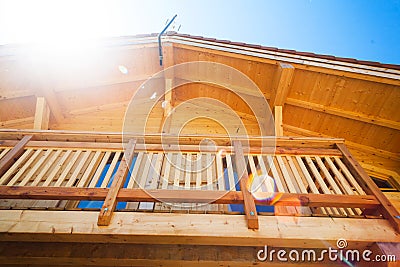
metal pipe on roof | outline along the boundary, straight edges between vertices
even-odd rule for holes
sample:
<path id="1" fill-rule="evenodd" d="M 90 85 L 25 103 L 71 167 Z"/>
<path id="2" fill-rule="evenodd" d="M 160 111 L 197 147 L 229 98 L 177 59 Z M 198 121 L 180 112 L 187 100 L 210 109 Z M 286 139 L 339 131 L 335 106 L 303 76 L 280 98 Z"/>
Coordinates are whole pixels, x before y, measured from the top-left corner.
<path id="1" fill-rule="evenodd" d="M 160 66 L 164 65 L 163 64 L 163 57 L 161 41 L 161 37 L 168 28 L 170 26 L 177 16 L 177 13 L 171 20 L 158 35 L 158 40 L 159 54 Z"/>

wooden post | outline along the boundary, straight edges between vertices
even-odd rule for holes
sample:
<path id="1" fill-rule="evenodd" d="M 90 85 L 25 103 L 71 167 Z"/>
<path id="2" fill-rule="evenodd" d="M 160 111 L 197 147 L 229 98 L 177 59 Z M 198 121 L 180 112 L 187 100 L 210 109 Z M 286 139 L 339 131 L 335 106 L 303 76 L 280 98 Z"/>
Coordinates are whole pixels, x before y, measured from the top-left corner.
<path id="1" fill-rule="evenodd" d="M 241 142 L 236 139 L 233 143 L 235 153 L 236 167 L 237 173 L 239 177 L 240 187 L 243 195 L 244 203 L 244 210 L 247 221 L 248 227 L 250 229 L 259 229 L 258 217 L 255 204 L 254 199 L 248 188 L 249 179 L 247 171 L 245 164 L 243 150 Z"/>
<path id="2" fill-rule="evenodd" d="M 33 128 L 37 130 L 48 130 L 50 113 L 50 110 L 44 97 L 37 97 L 36 108 L 34 120 L 34 126 Z"/>
<path id="3" fill-rule="evenodd" d="M 23 154 L 25 145 L 29 142 L 32 137 L 32 135 L 27 135 L 29 136 L 24 136 L 15 146 L 12 150 L 7 153 L 0 161 L 0 177 L 13 165 L 18 158 L 20 156 Z"/>
<path id="4" fill-rule="evenodd" d="M 275 131 L 275 135 L 278 136 L 283 136 L 283 121 L 282 110 L 282 106 L 275 106 L 274 109 L 274 113 Z"/>
<path id="5" fill-rule="evenodd" d="M 400 232 L 400 214 L 383 193 L 364 170 L 353 157 L 350 152 L 344 144 L 336 144 L 336 147 L 342 152 L 343 156 L 343 160 L 345 164 L 353 175 L 363 187 L 369 189 L 368 191 L 375 196 L 377 200 L 382 204 L 380 210 L 384 218 L 386 218 L 399 234 Z"/>
<path id="6" fill-rule="evenodd" d="M 119 191 L 122 187 L 124 183 L 128 173 L 128 169 L 131 164 L 133 157 L 136 143 L 136 139 L 131 139 L 128 144 L 125 152 L 124 156 L 121 161 L 111 186 L 109 190 L 106 198 L 100 211 L 97 224 L 100 226 L 107 226 L 110 224 L 113 212 L 117 204 L 117 196 Z"/>
<path id="7" fill-rule="evenodd" d="M 293 78 L 295 69 L 291 64 L 279 62 L 277 68 L 273 81 L 270 99 L 269 103 L 272 110 L 276 106 L 284 106 L 287 96 L 290 90 L 291 83 Z"/>

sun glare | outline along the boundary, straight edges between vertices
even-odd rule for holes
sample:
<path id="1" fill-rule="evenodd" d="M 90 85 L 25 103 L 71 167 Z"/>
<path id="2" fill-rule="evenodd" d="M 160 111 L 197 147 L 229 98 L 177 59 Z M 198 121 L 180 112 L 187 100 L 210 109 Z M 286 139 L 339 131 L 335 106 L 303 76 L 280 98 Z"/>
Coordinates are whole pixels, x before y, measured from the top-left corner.
<path id="1" fill-rule="evenodd" d="M 29 1 L 10 1 L 0 1 L 0 20 L 2 40 L 8 40 L 8 43 L 15 43 L 24 44 L 30 57 L 35 61 L 39 59 L 44 62 L 51 60 L 55 60 L 66 63 L 77 58 L 88 57 L 93 55 L 98 39 L 112 35 L 112 29 L 118 27 L 118 20 L 113 19 L 113 9 L 108 2 L 100 1 L 53 1 L 49 0 Z"/>

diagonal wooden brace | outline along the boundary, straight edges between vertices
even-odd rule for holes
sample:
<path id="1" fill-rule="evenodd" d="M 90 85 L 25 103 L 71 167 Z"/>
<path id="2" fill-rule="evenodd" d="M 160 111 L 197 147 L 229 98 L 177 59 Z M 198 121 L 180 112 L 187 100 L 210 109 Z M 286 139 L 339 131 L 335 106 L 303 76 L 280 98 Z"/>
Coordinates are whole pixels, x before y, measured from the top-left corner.
<path id="1" fill-rule="evenodd" d="M 259 225 L 257 212 L 254 199 L 248 188 L 249 179 L 248 174 L 245 163 L 244 155 L 242 145 L 240 141 L 236 140 L 233 143 L 235 155 L 236 163 L 236 167 L 239 178 L 240 186 L 244 201 L 244 210 L 249 230 L 250 229 L 259 229 Z"/>
<path id="2" fill-rule="evenodd" d="M 129 169 L 128 169 L 131 164 L 133 157 L 136 143 L 136 139 L 131 139 L 128 143 L 124 156 L 121 161 L 105 200 L 99 214 L 97 225 L 102 226 L 108 226 L 111 221 L 113 213 L 117 204 L 117 196 L 119 191 L 122 187 L 126 179 Z"/>

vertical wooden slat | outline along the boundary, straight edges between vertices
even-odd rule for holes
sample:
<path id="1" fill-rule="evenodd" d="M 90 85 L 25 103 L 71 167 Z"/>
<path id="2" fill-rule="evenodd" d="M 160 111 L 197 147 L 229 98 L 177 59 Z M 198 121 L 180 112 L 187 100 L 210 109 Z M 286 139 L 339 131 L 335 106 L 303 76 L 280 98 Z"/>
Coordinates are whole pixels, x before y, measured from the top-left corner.
<path id="1" fill-rule="evenodd" d="M 334 159 L 336 163 L 337 163 L 341 170 L 344 174 L 348 180 L 351 184 L 361 196 L 366 194 L 364 190 L 354 178 L 353 176 L 347 168 L 345 164 L 342 162 L 340 158 L 336 157 Z"/>
<path id="2" fill-rule="evenodd" d="M 142 172 L 139 178 L 138 184 L 140 189 L 145 189 L 146 187 L 147 182 L 152 172 L 152 166 L 153 156 L 155 156 L 152 151 L 149 153 L 144 155 L 145 164 L 142 170 Z M 147 210 L 151 208 L 152 208 L 152 204 L 151 207 L 149 202 L 140 202 L 138 208 Z"/>
<path id="3" fill-rule="evenodd" d="M 183 155 L 181 153 L 177 153 L 176 157 L 175 172 L 174 185 L 174 189 L 180 189 L 180 180 L 181 168 L 182 168 L 181 164 Z"/>
<path id="4" fill-rule="evenodd" d="M 387 198 L 368 175 L 362 167 L 358 163 L 344 144 L 336 144 L 337 148 L 341 151 L 344 157 L 343 159 L 347 166 L 351 172 L 364 186 L 364 187 L 368 188 L 381 204 L 382 206 L 380 210 L 383 216 L 384 216 L 399 234 L 400 230 L 400 214 Z"/>
<path id="5" fill-rule="evenodd" d="M 0 177 L 11 167 L 24 152 L 24 148 L 27 143 L 31 140 L 32 136 L 33 135 L 28 135 L 30 136 L 24 136 L 4 157 L 0 159 Z"/>
<path id="6" fill-rule="evenodd" d="M 310 192 L 316 194 L 320 194 L 320 193 L 314 182 L 307 169 L 301 157 L 302 156 L 296 156 L 296 160 L 298 165 L 300 168 L 301 172 L 300 172 L 305 179 L 307 184 L 308 184 L 309 188 L 312 191 Z M 323 213 L 321 214 L 327 215 L 327 213 L 326 209 L 322 207 L 323 208 L 319 208 L 315 209 L 318 211 L 319 210 Z"/>
<path id="7" fill-rule="evenodd" d="M 53 151 L 52 149 L 48 149 L 42 156 L 34 165 L 25 176 L 24 178 L 19 185 L 19 186 L 23 186 L 27 184 L 34 176 L 34 175 L 46 160 L 50 155 Z"/>
<path id="8" fill-rule="evenodd" d="M 61 186 L 64 181 L 72 168 L 75 164 L 79 157 L 82 151 L 81 150 L 77 150 L 74 154 L 74 155 L 70 161 L 68 162 L 66 167 L 56 182 L 54 186 L 59 187 L 57 186 Z"/>
<path id="9" fill-rule="evenodd" d="M 75 169 L 66 185 L 66 187 L 70 187 L 73 186 L 80 177 L 79 177 L 80 175 L 78 174 L 82 173 L 82 170 L 91 153 L 92 153 L 91 151 L 87 151 L 83 154 L 85 155 L 80 160 L 78 164 Z"/>
<path id="10" fill-rule="evenodd" d="M 172 157 L 172 153 L 168 153 L 166 157 L 165 156 L 164 165 L 165 165 L 164 172 L 162 176 L 162 189 L 167 189 L 168 187 L 170 175 L 170 171 L 171 167 L 170 161 Z"/>
<path id="11" fill-rule="evenodd" d="M 272 157 L 268 155 L 266 158 L 269 166 L 270 166 L 272 175 L 273 177 L 278 190 L 278 192 L 280 192 L 284 193 L 285 191 L 279 175 Z"/>
<path id="12" fill-rule="evenodd" d="M 236 191 L 236 187 L 235 182 L 233 168 L 231 157 L 231 155 L 230 154 L 226 154 L 226 158 L 228 173 L 229 186 L 228 190 L 232 191 Z"/>
<path id="13" fill-rule="evenodd" d="M 40 182 L 44 176 L 50 168 L 55 162 L 58 157 L 59 157 L 62 152 L 62 150 L 58 150 L 53 153 L 53 154 L 41 170 L 41 171 L 32 183 L 31 186 L 37 186 Z"/>
<path id="14" fill-rule="evenodd" d="M 132 189 L 133 188 L 138 187 L 139 183 L 139 170 L 142 164 L 144 156 L 144 152 L 139 152 L 136 159 L 135 163 L 133 167 L 133 170 L 131 170 L 131 173 L 127 187 L 128 189 Z M 136 210 L 139 206 L 139 202 L 128 202 L 126 207 L 127 209 Z"/>
<path id="15" fill-rule="evenodd" d="M 213 163 L 211 153 L 207 153 L 206 156 L 207 168 L 206 172 L 207 178 L 207 190 L 213 190 L 213 173 L 212 169 Z"/>
<path id="16" fill-rule="evenodd" d="M 273 180 L 269 178 L 268 173 L 268 171 L 266 167 L 263 159 L 261 155 L 258 155 L 257 158 L 263 175 L 266 175 L 267 179 L 266 178 L 264 182 L 266 189 L 266 191 L 271 193 L 274 192 L 275 192 L 275 185 Z"/>
<path id="17" fill-rule="evenodd" d="M 128 173 L 128 168 L 131 164 L 134 155 L 134 151 L 136 143 L 136 139 L 130 139 L 125 150 L 124 156 L 121 161 L 111 186 L 109 190 L 106 198 L 100 211 L 97 224 L 100 226 L 106 226 L 110 223 L 112 216 L 114 210 L 117 204 L 117 200 L 116 198 L 119 191 L 122 187 L 125 181 L 126 177 Z"/>
<path id="18" fill-rule="evenodd" d="M 109 185 L 110 181 L 111 178 L 114 172 L 116 166 L 119 160 L 121 153 L 122 152 L 118 151 L 116 152 L 115 153 L 113 159 L 108 169 L 100 186 L 101 188 L 105 188 Z"/>
<path id="19" fill-rule="evenodd" d="M 196 168 L 196 188 L 197 190 L 201 189 L 202 181 L 202 157 L 200 153 L 197 153 Z"/>
<path id="20" fill-rule="evenodd" d="M 309 156 L 305 156 L 306 161 L 318 183 L 320 186 L 324 194 L 331 194 L 331 192 L 323 180 L 321 176 L 313 162 Z M 335 208 L 331 208 L 334 214 L 335 213 L 336 215 L 340 215 L 340 212 Z M 329 213 L 330 208 L 326 208 L 326 209 Z"/>
<path id="21" fill-rule="evenodd" d="M 0 155 L 0 159 L 1 159 L 12 149 L 10 148 L 5 148 L 1 151 Z"/>
<path id="22" fill-rule="evenodd" d="M 27 169 L 31 167 L 31 165 L 41 153 L 42 151 L 43 150 L 39 149 L 34 152 L 34 153 L 24 164 L 20 170 L 15 175 L 7 185 L 10 186 L 11 186 L 15 185 Z"/>
<path id="23" fill-rule="evenodd" d="M 88 181 L 90 176 L 92 176 L 98 166 L 100 162 L 101 154 L 102 153 L 99 149 L 98 151 L 96 151 L 93 157 L 90 162 L 89 166 L 86 169 L 82 177 L 77 185 L 77 187 L 86 187 Z"/>
<path id="24" fill-rule="evenodd" d="M 247 222 L 248 228 L 251 229 L 259 229 L 258 217 L 255 204 L 254 199 L 247 187 L 249 181 L 247 180 L 249 179 L 245 163 L 244 155 L 241 142 L 234 140 L 233 143 L 235 153 L 236 167 L 237 173 L 239 178 L 240 186 L 243 195 L 244 201 L 244 210 Z"/>
<path id="25" fill-rule="evenodd" d="M 88 186 L 90 188 L 96 187 L 96 185 L 97 185 L 102 173 L 103 173 L 105 167 L 110 157 L 112 152 L 110 151 L 106 151 L 104 155 L 103 155 L 100 163 L 95 173 Z"/>
<path id="26" fill-rule="evenodd" d="M 216 165 L 216 170 L 217 180 L 218 190 L 223 191 L 225 191 L 225 183 L 223 165 L 222 158 L 220 153 L 216 153 L 215 155 Z M 222 211 L 227 211 L 227 205 L 225 204 L 220 204 L 219 206 L 219 210 Z"/>
<path id="27" fill-rule="evenodd" d="M 56 177 L 55 177 L 57 173 L 61 170 L 64 165 L 65 162 L 73 152 L 72 150 L 67 150 L 64 154 L 62 158 L 57 162 L 56 167 L 52 170 L 43 184 L 43 186 L 49 186 L 53 181 Z"/>
<path id="28" fill-rule="evenodd" d="M 325 177 L 328 181 L 332 188 L 335 194 L 343 194 L 339 187 L 334 180 L 320 158 L 321 157 L 315 156 L 316 161 L 318 165 Z M 351 214 L 352 215 L 354 215 L 354 213 L 351 209 L 347 209 L 339 208 L 339 209 L 343 214 L 347 215 L 347 212 Z"/>
<path id="29" fill-rule="evenodd" d="M 22 163 L 32 154 L 34 150 L 32 149 L 27 149 L 18 159 L 3 175 L 0 180 L 0 185 L 2 185 L 6 184 L 13 173 L 15 173 L 18 168 L 21 167 Z"/>

